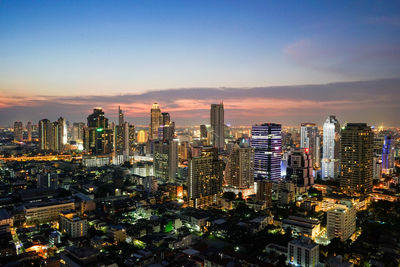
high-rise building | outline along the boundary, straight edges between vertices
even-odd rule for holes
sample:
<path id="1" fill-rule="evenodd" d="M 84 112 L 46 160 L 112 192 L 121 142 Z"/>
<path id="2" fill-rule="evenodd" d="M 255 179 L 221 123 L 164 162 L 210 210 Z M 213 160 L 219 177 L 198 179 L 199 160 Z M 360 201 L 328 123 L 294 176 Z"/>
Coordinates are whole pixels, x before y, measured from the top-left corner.
<path id="1" fill-rule="evenodd" d="M 152 105 L 151 112 L 151 116 L 150 131 L 149 135 L 150 139 L 154 140 L 158 139 L 158 130 L 162 122 L 162 117 L 160 108 L 157 102 Z"/>
<path id="2" fill-rule="evenodd" d="M 373 169 L 373 133 L 370 127 L 365 123 L 348 123 L 341 129 L 341 179 L 340 177 L 341 186 L 344 190 L 349 192 L 368 193 L 372 191 Z"/>
<path id="3" fill-rule="evenodd" d="M 324 178 L 337 178 L 339 174 L 340 166 L 340 125 L 336 117 L 331 115 L 326 120 L 323 126 L 323 151 L 322 168 L 322 172 L 321 176 L 324 180 Z"/>
<path id="4" fill-rule="evenodd" d="M 267 206 L 270 206 L 272 201 L 272 182 L 271 180 L 259 179 L 257 180 L 256 181 L 256 200 L 261 202 L 265 202 Z"/>
<path id="5" fill-rule="evenodd" d="M 120 110 L 120 106 L 118 106 L 118 126 L 123 126 L 124 124 L 124 115 L 121 109 Z"/>
<path id="6" fill-rule="evenodd" d="M 224 165 L 223 161 L 218 158 L 218 152 L 217 148 L 207 147 L 203 147 L 200 156 L 189 158 L 188 183 L 188 189 L 189 205 L 197 208 L 201 208 L 209 206 L 215 203 L 217 195 L 222 192 L 223 173 Z"/>
<path id="7" fill-rule="evenodd" d="M 22 122 L 14 122 L 14 140 L 19 142 L 23 141 L 23 126 Z"/>
<path id="8" fill-rule="evenodd" d="M 293 181 L 297 186 L 302 187 L 306 187 L 310 186 L 314 184 L 313 167 L 311 155 L 304 149 L 296 150 L 288 154 L 287 171 L 287 178 Z"/>
<path id="9" fill-rule="evenodd" d="M 254 160 L 254 175 L 255 179 L 262 179 L 279 180 L 281 177 L 281 157 L 282 149 L 281 128 L 281 124 L 269 123 L 265 123 L 261 125 L 253 125 L 251 133 L 251 147 L 255 149 Z"/>
<path id="10" fill-rule="evenodd" d="M 288 243 L 287 262 L 288 266 L 305 266 L 310 267 L 319 266 L 319 245 L 312 242 L 312 240 L 308 238 L 303 238 L 299 239 L 293 240 Z"/>
<path id="11" fill-rule="evenodd" d="M 313 123 L 302 123 L 301 125 L 300 142 L 300 148 L 305 148 L 309 150 L 309 152 L 312 156 L 313 161 L 314 169 L 319 169 L 320 167 L 320 137 L 318 127 Z"/>
<path id="12" fill-rule="evenodd" d="M 231 152 L 226 166 L 225 173 L 225 180 L 228 185 L 238 189 L 247 189 L 254 186 L 254 148 L 248 147 L 241 147 L 236 143 Z"/>
<path id="13" fill-rule="evenodd" d="M 30 142 L 32 141 L 32 124 L 29 120 L 26 126 L 27 132 L 27 141 Z"/>
<path id="14" fill-rule="evenodd" d="M 225 135 L 224 114 L 224 108 L 222 103 L 220 104 L 211 104 L 210 116 L 211 130 L 211 144 L 215 147 L 219 149 L 223 149 L 224 148 L 225 140 Z"/>
<path id="15" fill-rule="evenodd" d="M 130 126 L 129 124 L 129 134 L 128 138 L 129 146 L 129 155 L 133 156 L 134 155 L 135 147 L 136 136 L 135 131 L 135 127 L 132 123 Z"/>
<path id="16" fill-rule="evenodd" d="M 54 137 L 55 138 L 54 143 L 54 149 L 52 150 L 58 151 L 62 151 L 64 148 L 65 144 L 67 144 L 67 128 L 65 120 L 61 117 L 60 117 L 57 121 L 53 123 Z"/>
<path id="17" fill-rule="evenodd" d="M 178 143 L 175 141 L 166 141 L 158 140 L 154 142 L 154 174 L 156 178 L 160 178 L 166 182 L 175 182 L 177 174 L 178 168 Z"/>
<path id="18" fill-rule="evenodd" d="M 52 123 L 47 119 L 43 119 L 39 121 L 39 146 L 41 150 L 53 150 L 54 146 L 54 136 L 53 123 Z"/>
<path id="19" fill-rule="evenodd" d="M 41 173 L 37 175 L 37 187 L 40 188 L 53 188 L 53 189 L 57 188 L 58 184 L 58 174 L 56 173 Z"/>
<path id="20" fill-rule="evenodd" d="M 207 139 L 207 129 L 206 125 L 200 125 L 200 139 L 202 140 Z"/>
<path id="21" fill-rule="evenodd" d="M 393 171 L 394 165 L 394 150 L 392 144 L 392 137 L 388 135 L 387 134 L 384 138 L 384 141 L 382 149 L 382 172 L 389 174 Z"/>
<path id="22" fill-rule="evenodd" d="M 77 123 L 73 123 L 72 130 L 72 140 L 73 140 L 77 142 L 82 142 L 83 140 L 84 130 L 85 124 L 83 122 L 79 122 Z"/>
<path id="23" fill-rule="evenodd" d="M 166 112 L 163 112 L 162 115 L 161 125 L 167 125 L 171 122 L 170 118 L 170 114 Z"/>
<path id="24" fill-rule="evenodd" d="M 112 153 L 113 149 L 113 130 L 108 128 L 108 119 L 104 115 L 104 113 L 100 107 L 94 109 L 93 113 L 88 116 L 87 121 L 87 126 L 84 132 L 84 147 L 86 151 L 95 154 L 107 154 Z"/>
<path id="25" fill-rule="evenodd" d="M 146 143 L 147 138 L 147 134 L 145 130 L 139 130 L 137 134 L 136 140 L 137 138 L 137 143 Z"/>
<path id="26" fill-rule="evenodd" d="M 340 204 L 335 204 L 334 207 L 327 212 L 327 235 L 328 239 L 332 239 L 336 237 L 340 238 L 342 241 L 346 241 L 348 239 L 352 236 L 356 229 L 356 210 L 352 203 L 346 201 Z"/>

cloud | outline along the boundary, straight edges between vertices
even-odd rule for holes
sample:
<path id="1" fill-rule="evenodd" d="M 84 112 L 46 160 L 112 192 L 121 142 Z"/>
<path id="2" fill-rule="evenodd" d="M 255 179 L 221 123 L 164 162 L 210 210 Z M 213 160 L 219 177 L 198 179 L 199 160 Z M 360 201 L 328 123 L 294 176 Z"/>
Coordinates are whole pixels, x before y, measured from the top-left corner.
<path id="1" fill-rule="evenodd" d="M 400 72 L 400 44 L 392 44 L 392 45 L 377 43 L 378 44 L 364 43 L 347 43 L 343 45 L 334 42 L 328 43 L 323 43 L 310 39 L 301 39 L 289 44 L 283 49 L 283 53 L 287 60 L 297 65 L 322 72 L 331 73 L 345 77 L 361 77 L 368 78 L 378 73 L 386 77 L 391 76 L 396 77 Z"/>
<path id="2" fill-rule="evenodd" d="M 284 86 L 245 88 L 189 88 L 158 90 L 139 94 L 129 94 L 109 96 L 72 96 L 64 97 L 46 96 L 20 97 L 4 96 L 0 97 L 0 124 L 5 125 L 17 120 L 36 122 L 43 118 L 54 120 L 61 115 L 71 121 L 85 121 L 92 108 L 96 106 L 102 106 L 109 118 L 116 120 L 118 106 L 120 105 L 129 121 L 139 125 L 148 125 L 150 108 L 153 102 L 159 102 L 162 111 L 169 112 L 178 125 L 197 125 L 201 123 L 208 123 L 210 103 L 224 102 L 226 121 L 236 125 L 249 125 L 257 123 L 270 121 L 293 125 L 305 121 L 314 121 L 321 124 L 330 113 L 335 114 L 347 121 L 364 121 L 370 123 L 379 123 L 383 121 L 388 125 L 399 125 L 397 116 L 400 112 L 400 79 L 390 79 L 310 85 Z"/>

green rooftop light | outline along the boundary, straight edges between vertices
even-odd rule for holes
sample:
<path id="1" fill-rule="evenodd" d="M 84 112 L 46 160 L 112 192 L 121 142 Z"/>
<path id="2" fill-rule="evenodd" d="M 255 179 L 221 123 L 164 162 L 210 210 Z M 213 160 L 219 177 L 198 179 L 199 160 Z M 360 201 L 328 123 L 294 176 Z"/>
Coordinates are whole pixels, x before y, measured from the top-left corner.
<path id="1" fill-rule="evenodd" d="M 103 130 L 103 128 L 97 128 L 96 131 L 98 132 L 102 132 Z"/>

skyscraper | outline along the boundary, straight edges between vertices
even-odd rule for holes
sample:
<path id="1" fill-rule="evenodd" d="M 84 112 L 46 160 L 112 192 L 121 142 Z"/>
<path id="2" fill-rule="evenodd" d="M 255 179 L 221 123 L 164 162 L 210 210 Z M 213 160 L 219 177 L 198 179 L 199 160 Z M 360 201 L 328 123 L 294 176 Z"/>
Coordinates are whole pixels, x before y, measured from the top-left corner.
<path id="1" fill-rule="evenodd" d="M 118 126 L 123 126 L 124 122 L 124 115 L 121 109 L 120 110 L 120 106 L 118 106 L 118 117 L 119 121 Z"/>
<path id="2" fill-rule="evenodd" d="M 43 119 L 39 121 L 39 146 L 41 150 L 52 150 L 54 147 L 53 124 L 47 119 Z"/>
<path id="3" fill-rule="evenodd" d="M 225 180 L 228 185 L 238 189 L 247 189 L 254 186 L 254 148 L 248 147 L 241 147 L 236 143 L 230 154 L 226 167 L 225 176 Z"/>
<path id="4" fill-rule="evenodd" d="M 382 151 L 382 172 L 388 174 L 393 170 L 394 166 L 394 151 L 392 145 L 392 137 L 388 135 L 385 135 L 384 140 Z"/>
<path id="5" fill-rule="evenodd" d="M 219 149 L 223 149 L 224 148 L 225 140 L 225 135 L 224 114 L 224 108 L 222 103 L 220 104 L 211 104 L 210 116 L 211 130 L 211 144 L 215 147 Z"/>
<path id="6" fill-rule="evenodd" d="M 373 169 L 373 133 L 370 127 L 365 123 L 348 123 L 341 129 L 341 187 L 348 192 L 368 193 L 372 191 Z"/>
<path id="7" fill-rule="evenodd" d="M 322 178 L 337 178 L 339 174 L 340 164 L 340 125 L 336 117 L 331 115 L 326 120 L 323 126 L 323 148 L 322 171 Z"/>
<path id="8" fill-rule="evenodd" d="M 279 180 L 281 177 L 281 156 L 282 149 L 281 126 L 280 124 L 270 123 L 265 123 L 261 125 L 253 125 L 251 133 L 251 147 L 255 149 L 254 160 L 254 175 L 255 179 L 264 179 Z"/>
<path id="9" fill-rule="evenodd" d="M 27 141 L 30 142 L 32 141 L 32 124 L 29 120 L 26 126 L 27 132 Z"/>
<path id="10" fill-rule="evenodd" d="M 154 173 L 155 177 L 163 179 L 166 182 L 175 182 L 177 174 L 178 166 L 178 143 L 175 141 L 166 141 L 158 140 L 154 142 Z"/>
<path id="11" fill-rule="evenodd" d="M 200 139 L 202 140 L 207 139 L 207 129 L 206 125 L 200 125 Z"/>
<path id="12" fill-rule="evenodd" d="M 312 156 L 314 168 L 319 170 L 320 166 L 320 139 L 318 127 L 313 123 L 302 123 L 301 126 L 300 147 L 301 148 L 307 148 Z"/>
<path id="13" fill-rule="evenodd" d="M 23 126 L 22 122 L 14 122 L 14 140 L 19 142 L 23 141 Z"/>
<path id="14" fill-rule="evenodd" d="M 83 140 L 84 128 L 85 124 L 83 122 L 79 122 L 77 123 L 73 123 L 72 130 L 72 139 L 77 142 L 81 142 Z"/>
<path id="15" fill-rule="evenodd" d="M 161 111 L 157 102 L 152 105 L 151 112 L 151 113 L 150 134 L 150 139 L 154 140 L 158 139 L 158 130 L 162 122 L 162 118 Z"/>
<path id="16" fill-rule="evenodd" d="M 200 156 L 189 158 L 188 183 L 188 189 L 189 205 L 197 208 L 201 208 L 209 206 L 215 203 L 217 194 L 222 193 L 223 171 L 224 165 L 223 161 L 218 158 L 218 151 L 216 148 L 208 147 L 203 147 Z"/>
<path id="17" fill-rule="evenodd" d="M 113 130 L 108 128 L 108 119 L 104 115 L 104 113 L 100 107 L 96 107 L 93 111 L 94 112 L 87 117 L 87 123 L 88 127 L 85 128 L 84 135 L 84 147 L 86 151 L 95 154 L 110 154 L 113 150 Z"/>

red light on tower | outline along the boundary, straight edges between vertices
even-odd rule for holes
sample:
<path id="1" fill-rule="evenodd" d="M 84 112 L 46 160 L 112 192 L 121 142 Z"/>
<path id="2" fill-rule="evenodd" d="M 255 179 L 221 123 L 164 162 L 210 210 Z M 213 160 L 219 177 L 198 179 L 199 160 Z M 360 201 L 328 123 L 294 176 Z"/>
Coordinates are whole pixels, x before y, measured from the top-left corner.
<path id="1" fill-rule="evenodd" d="M 309 152 L 309 148 L 305 148 L 304 150 L 307 155 Z"/>

